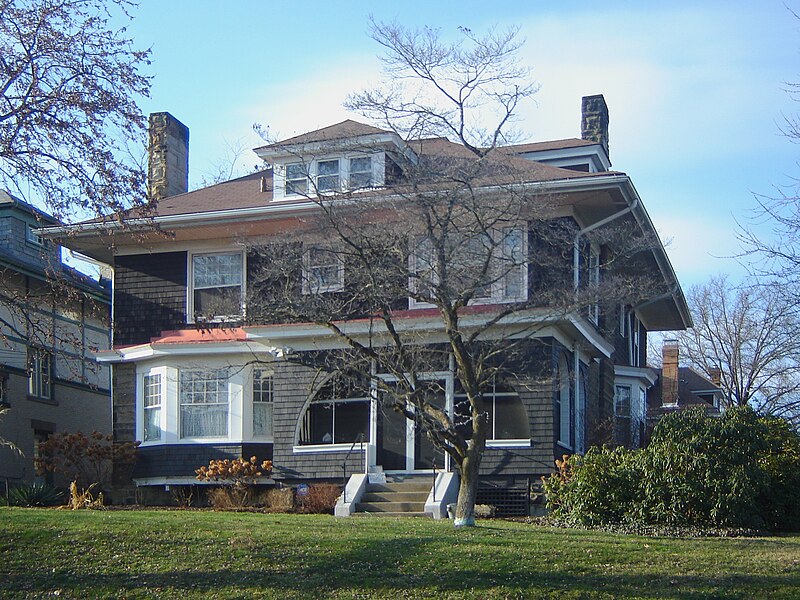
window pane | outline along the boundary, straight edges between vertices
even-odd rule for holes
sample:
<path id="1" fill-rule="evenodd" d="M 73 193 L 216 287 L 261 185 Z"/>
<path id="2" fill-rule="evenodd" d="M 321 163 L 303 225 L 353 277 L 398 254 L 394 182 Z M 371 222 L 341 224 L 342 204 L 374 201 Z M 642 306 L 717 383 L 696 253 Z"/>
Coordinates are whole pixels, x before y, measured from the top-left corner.
<path id="1" fill-rule="evenodd" d="M 350 160 L 350 188 L 355 189 L 372 186 L 372 161 L 371 157 L 359 157 Z"/>
<path id="2" fill-rule="evenodd" d="M 180 403 L 181 437 L 221 437 L 227 435 L 228 425 L 228 374 L 227 369 L 219 369 L 203 371 L 181 371 L 180 378 Z"/>
<path id="3" fill-rule="evenodd" d="M 369 414 L 369 402 L 365 401 L 357 401 L 355 402 L 337 402 L 334 411 L 335 419 L 334 428 L 335 436 L 334 443 L 340 443 L 351 444 L 361 435 L 363 440 L 368 440 Z"/>
<path id="4" fill-rule="evenodd" d="M 254 402 L 253 409 L 253 432 L 254 436 L 272 437 L 273 433 L 272 421 L 273 407 L 272 403 L 260 402 Z"/>
<path id="5" fill-rule="evenodd" d="M 631 388 L 628 386 L 617 385 L 615 388 L 615 415 L 622 417 L 630 417 L 631 413 Z"/>
<path id="6" fill-rule="evenodd" d="M 339 160 L 329 160 L 327 161 L 320 161 L 318 164 L 318 169 L 317 171 L 319 176 L 328 175 L 338 175 L 339 171 Z"/>
<path id="7" fill-rule="evenodd" d="M 155 407 L 146 407 L 144 411 L 144 418 L 145 422 L 144 429 L 144 441 L 160 440 L 161 436 L 161 428 L 160 424 L 161 408 L 157 406 Z"/>
<path id="8" fill-rule="evenodd" d="M 503 282 L 504 288 L 503 293 L 505 299 L 524 299 L 526 295 L 523 289 L 524 281 L 525 258 L 524 253 L 524 240 L 523 231 L 519 229 L 508 229 L 504 231 L 502 247 L 503 260 L 504 264 L 501 268 L 503 269 Z"/>
<path id="9" fill-rule="evenodd" d="M 231 287 L 207 288 L 194 291 L 194 308 L 195 314 L 211 317 L 234 316 L 241 314 L 241 287 Z"/>
<path id="10" fill-rule="evenodd" d="M 299 441 L 301 445 L 328 444 L 333 443 L 333 404 L 329 402 L 316 402 L 309 405 L 303 420 L 301 435 Z"/>
<path id="11" fill-rule="evenodd" d="M 497 395 L 494 400 L 495 405 L 494 434 L 494 439 L 530 439 L 529 422 L 527 412 L 520 398 L 517 394 Z"/>
<path id="12" fill-rule="evenodd" d="M 356 172 L 371 172 L 372 168 L 372 161 L 371 157 L 360 157 L 356 158 L 352 158 L 350 161 L 350 169 L 351 173 Z"/>
<path id="13" fill-rule="evenodd" d="M 240 285 L 242 281 L 242 261 L 241 254 L 198 255 L 193 255 L 194 288 Z"/>
<path id="14" fill-rule="evenodd" d="M 294 163 L 286 166 L 286 179 L 289 180 L 305 179 L 307 174 L 306 170 L 306 166 L 302 163 Z"/>

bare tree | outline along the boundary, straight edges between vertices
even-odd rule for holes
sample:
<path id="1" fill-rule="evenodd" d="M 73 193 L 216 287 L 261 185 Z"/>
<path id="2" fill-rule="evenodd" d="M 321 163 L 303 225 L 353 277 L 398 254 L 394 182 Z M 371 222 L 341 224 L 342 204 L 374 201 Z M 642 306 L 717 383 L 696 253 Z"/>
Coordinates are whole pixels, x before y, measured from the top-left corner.
<path id="1" fill-rule="evenodd" d="M 385 49 L 385 64 L 394 86 L 387 91 L 370 91 L 352 96 L 348 104 L 404 138 L 415 158 L 394 156 L 385 187 L 365 196 L 351 183 L 349 191 L 317 188 L 321 181 L 306 174 L 308 197 L 317 204 L 317 216 L 304 216 L 295 231 L 276 234 L 251 246 L 247 265 L 255 272 L 248 287 L 247 318 L 253 322 L 308 322 L 325 326 L 344 348 L 294 360 L 307 360 L 375 386 L 384 411 L 396 411 L 419 424 L 436 447 L 449 455 L 461 476 L 455 524 L 473 525 L 479 468 L 486 444 L 489 421 L 484 395 L 493 383 L 514 377 L 532 357 L 526 344 L 543 327 L 577 311 L 587 315 L 599 302 L 636 304 L 636 277 L 621 269 L 601 283 L 588 276 L 576 290 L 573 279 L 573 251 L 578 227 L 571 218 L 561 218 L 567 199 L 523 182 L 537 181 L 536 163 L 508 156 L 498 147 L 519 103 L 536 90 L 517 63 L 515 31 L 477 36 L 462 28 L 462 42 L 446 45 L 435 30 L 410 31 L 398 26 L 373 23 L 372 35 Z M 625 243 L 605 255 L 602 267 L 612 272 L 618 259 L 631 257 L 653 240 L 632 240 L 628 227 Z M 444 409 L 442 385 L 426 374 L 454 369 L 459 400 L 451 411 Z M 314 150 L 293 144 L 291 150 L 302 165 Z M 405 312 L 407 307 L 428 308 L 429 324 Z M 600 242 L 609 243 L 613 237 L 610 228 L 593 233 Z M 496 117 L 490 126 L 474 125 L 473 110 L 484 120 Z M 440 138 L 419 140 L 429 135 L 444 135 L 453 142 Z M 593 236 L 581 241 L 584 252 Z M 529 282 L 529 273 L 536 273 L 535 284 Z M 341 288 L 339 273 L 347 273 Z"/>
<path id="2" fill-rule="evenodd" d="M 733 285 L 722 275 L 710 279 L 707 283 L 693 287 L 687 297 L 694 321 L 694 328 L 681 333 L 679 337 L 683 354 L 691 364 L 711 378 L 718 372 L 726 403 L 730 406 L 750 405 L 763 412 L 786 418 L 800 425 L 800 340 L 796 334 L 800 325 L 800 306 L 788 300 L 779 287 L 749 284 Z"/>
<path id="3" fill-rule="evenodd" d="M 149 50 L 135 50 L 124 29 L 114 30 L 110 21 L 117 13 L 126 16 L 134 4 L 126 0 L 0 0 L 0 189 L 8 189 L 26 200 L 46 206 L 47 210 L 61 220 L 104 214 L 119 214 L 123 208 L 146 201 L 144 171 L 140 163 L 144 152 L 146 122 L 136 101 L 149 95 L 150 80 L 139 71 L 149 63 Z"/>

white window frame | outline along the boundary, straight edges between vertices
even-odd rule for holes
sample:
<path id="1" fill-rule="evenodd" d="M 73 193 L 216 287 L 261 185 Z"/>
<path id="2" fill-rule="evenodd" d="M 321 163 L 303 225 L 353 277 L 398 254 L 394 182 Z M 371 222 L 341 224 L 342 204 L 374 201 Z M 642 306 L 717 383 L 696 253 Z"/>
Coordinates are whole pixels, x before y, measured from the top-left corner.
<path id="1" fill-rule="evenodd" d="M 252 416 L 251 420 L 252 434 L 252 438 L 261 441 L 272 441 L 274 438 L 274 380 L 272 370 L 262 367 L 255 367 L 252 369 L 251 386 L 251 392 Z M 256 432 L 255 422 L 256 408 L 262 404 L 266 411 L 269 415 L 268 422 L 269 422 L 268 431 L 262 434 Z M 268 382 L 268 390 L 265 397 L 265 391 L 263 387 L 264 382 Z M 260 382 L 259 386 L 256 385 L 257 381 Z M 257 401 L 257 396 L 260 397 Z"/>
<path id="2" fill-rule="evenodd" d="M 332 157 L 328 158 L 321 158 L 315 161 L 315 184 L 317 193 L 322 194 L 335 194 L 342 190 L 343 175 L 342 163 L 346 160 L 342 157 Z M 321 173 L 321 165 L 336 162 L 336 172 L 325 173 Z M 335 179 L 335 185 L 325 184 L 321 183 L 321 179 Z"/>
<path id="3" fill-rule="evenodd" d="M 283 186 L 283 197 L 298 196 L 304 196 L 308 195 L 310 177 L 309 179 L 309 164 L 302 162 L 295 162 L 284 165 L 283 170 L 284 179 Z M 289 170 L 294 167 L 299 167 L 302 172 L 302 177 L 295 177 L 289 178 Z M 306 185 L 302 186 L 306 188 L 302 191 L 294 191 L 294 184 L 301 181 Z"/>
<path id="4" fill-rule="evenodd" d="M 26 224 L 26 241 L 36 246 L 40 247 L 44 247 L 44 241 L 36 231 L 36 227 L 30 224 Z"/>
<path id="5" fill-rule="evenodd" d="M 528 261 L 528 229 L 524 226 L 513 226 L 492 231 L 493 240 L 496 244 L 494 251 L 499 252 L 503 255 L 492 259 L 501 265 L 506 255 L 506 246 L 504 242 L 508 235 L 514 232 L 519 232 L 522 244 L 521 250 L 523 258 L 517 266 L 507 271 L 501 268 L 496 280 L 492 281 L 490 294 L 486 296 L 475 297 L 470 301 L 469 305 L 484 305 L 513 303 L 527 301 L 529 293 Z M 434 287 L 438 282 L 438 277 L 434 265 L 419 265 L 420 256 L 418 251 L 424 247 L 426 237 L 416 239 L 416 249 L 409 254 L 409 270 L 415 274 L 430 268 L 430 273 L 428 277 Z M 514 269 L 519 269 L 521 295 L 506 295 L 507 279 Z M 429 308 L 435 305 L 429 302 L 419 301 L 409 296 L 409 308 Z M 409 289 L 413 292 L 417 291 L 420 279 L 417 275 L 409 278 Z M 504 239 L 497 239 L 502 235 Z"/>
<path id="6" fill-rule="evenodd" d="M 237 314 L 229 315 L 215 315 L 203 321 L 216 323 L 241 320 L 244 316 L 245 312 L 246 270 L 246 258 L 243 250 L 224 249 L 192 252 L 188 252 L 187 279 L 187 304 L 188 310 L 187 323 L 193 323 L 197 322 L 195 307 L 195 289 L 209 289 L 223 287 L 236 287 L 235 285 L 195 287 L 195 257 L 202 256 L 210 256 L 235 255 L 240 257 L 240 282 L 238 286 L 240 290 L 239 310 Z"/>
<path id="7" fill-rule="evenodd" d="M 636 367 L 640 367 L 641 357 L 641 322 L 632 310 L 629 315 L 630 333 L 628 341 L 629 347 L 629 357 L 631 366 Z"/>
<path id="8" fill-rule="evenodd" d="M 138 431 L 137 439 L 141 440 L 143 445 L 163 443 L 166 430 L 167 396 L 167 372 L 166 367 L 154 367 L 140 374 L 139 379 L 139 398 L 137 403 L 139 408 Z M 147 419 L 147 411 L 152 409 L 159 409 L 159 438 L 146 439 Z M 159 385 L 158 392 L 160 401 L 158 405 L 147 406 L 148 386 L 148 378 L 155 378 L 156 376 L 159 380 Z"/>
<path id="9" fill-rule="evenodd" d="M 340 292 L 344 290 L 344 262 L 342 256 L 334 250 L 322 248 L 305 248 L 303 256 L 302 290 L 303 294 L 313 294 L 333 292 Z M 326 268 L 330 268 L 335 266 L 337 270 L 336 281 L 324 285 L 316 283 L 316 279 L 313 275 L 314 269 Z M 316 251 L 331 256 L 331 262 L 312 264 L 312 253 Z"/>
<path id="10" fill-rule="evenodd" d="M 226 367 L 207 367 L 202 368 L 178 369 L 177 403 L 178 413 L 178 424 L 177 431 L 179 440 L 187 440 L 230 439 L 232 417 L 231 404 L 231 393 L 230 370 Z M 183 435 L 184 423 L 183 406 L 226 406 L 226 424 L 224 433 L 217 435 Z M 224 381 L 223 388 L 219 391 L 225 395 L 225 402 L 184 402 L 182 395 L 182 390 L 184 383 L 184 376 L 190 373 L 198 373 L 207 374 L 215 373 L 218 375 L 212 379 L 217 382 Z M 224 372 L 224 377 L 218 376 Z M 206 381 L 211 381 L 210 376 Z"/>
<path id="11" fill-rule="evenodd" d="M 30 346 L 27 351 L 28 385 L 28 395 L 31 397 L 48 401 L 52 400 L 52 396 L 54 372 L 54 358 L 52 352 L 42 348 Z"/>
<path id="12" fill-rule="evenodd" d="M 525 411 L 527 416 L 528 410 L 517 391 L 503 392 L 498 392 L 495 378 L 493 377 L 489 390 L 483 393 L 483 400 L 485 405 L 487 405 L 487 411 L 491 411 L 493 430 L 487 433 L 486 443 L 488 447 L 530 447 L 531 438 L 500 438 L 496 437 L 497 418 L 497 407 L 496 398 L 503 398 L 516 397 L 519 401 Z M 452 405 L 455 407 L 459 401 L 468 399 L 466 394 L 454 392 Z M 455 381 L 455 374 L 449 376 Z"/>
<path id="13" fill-rule="evenodd" d="M 374 163 L 372 155 L 357 155 L 347 157 L 346 160 L 348 169 L 347 180 L 347 189 L 351 190 L 368 189 L 374 187 Z M 353 170 L 353 162 L 360 160 L 366 160 L 369 164 L 369 170 Z M 368 174 L 368 178 L 365 184 L 361 185 L 354 185 L 353 182 L 354 175 L 361 177 Z"/>

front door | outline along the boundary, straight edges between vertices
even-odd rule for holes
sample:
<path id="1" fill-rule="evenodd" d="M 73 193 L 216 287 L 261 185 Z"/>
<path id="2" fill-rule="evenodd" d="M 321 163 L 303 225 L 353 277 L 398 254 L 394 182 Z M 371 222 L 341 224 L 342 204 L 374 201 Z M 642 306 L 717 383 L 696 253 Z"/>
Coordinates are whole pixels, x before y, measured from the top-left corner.
<path id="1" fill-rule="evenodd" d="M 378 444 L 377 463 L 386 471 L 404 471 L 444 469 L 444 453 L 435 447 L 424 430 L 420 419 L 409 419 L 402 413 L 396 410 L 387 402 L 378 402 Z M 445 407 L 444 381 L 432 380 L 426 392 L 431 395 L 427 401 L 441 408 Z"/>

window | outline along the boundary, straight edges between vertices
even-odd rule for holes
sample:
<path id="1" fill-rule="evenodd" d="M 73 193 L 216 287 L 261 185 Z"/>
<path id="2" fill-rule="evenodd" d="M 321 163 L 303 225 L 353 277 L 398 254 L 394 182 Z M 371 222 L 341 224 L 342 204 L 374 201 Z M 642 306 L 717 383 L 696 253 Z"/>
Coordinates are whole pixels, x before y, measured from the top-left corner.
<path id="1" fill-rule="evenodd" d="M 640 366 L 641 362 L 640 333 L 640 323 L 637 317 L 632 312 L 629 314 L 630 322 L 629 352 L 630 356 L 630 365 L 636 367 Z"/>
<path id="2" fill-rule="evenodd" d="M 411 292 L 430 298 L 436 285 L 448 286 L 450 294 L 456 296 L 473 289 L 472 303 L 500 303 L 524 301 L 527 297 L 527 241 L 526 230 L 516 227 L 455 241 L 453 248 L 447 249 L 446 261 L 448 270 L 448 282 L 440 282 L 435 256 L 437 250 L 428 238 L 419 239 L 409 258 L 411 271 L 415 274 L 410 283 Z M 421 305 L 430 306 L 424 299 L 412 299 L 411 306 Z M 484 271 L 488 259 L 488 270 Z"/>
<path id="3" fill-rule="evenodd" d="M 311 248 L 306 251 L 304 258 L 303 293 L 307 294 L 329 292 L 337 292 L 344 290 L 344 266 L 341 255 L 331 250 L 315 248 Z"/>
<path id="4" fill-rule="evenodd" d="M 320 390 L 309 404 L 302 417 L 298 443 L 304 445 L 351 444 L 359 438 L 365 442 L 369 441 L 370 392 L 367 385 L 357 385 L 336 376 Z"/>
<path id="5" fill-rule="evenodd" d="M 527 411 L 518 394 L 509 386 L 497 381 L 494 377 L 483 395 L 483 399 L 487 415 L 487 441 L 530 439 L 529 421 Z M 458 424 L 469 422 L 470 408 L 468 399 L 456 378 L 454 396 L 454 410 Z M 467 427 L 470 432 L 472 427 Z"/>
<path id="6" fill-rule="evenodd" d="M 349 160 L 349 189 L 355 190 L 356 189 L 370 187 L 373 185 L 372 168 L 372 157 L 356 157 Z"/>
<path id="7" fill-rule="evenodd" d="M 162 378 L 161 374 L 151 374 L 143 376 L 143 415 L 144 419 L 143 434 L 143 442 L 161 440 L 162 389 Z"/>
<path id="8" fill-rule="evenodd" d="M 29 381 L 28 392 L 30 396 L 48 400 L 52 398 L 52 355 L 45 350 L 36 348 L 28 348 L 28 371 Z"/>
<path id="9" fill-rule="evenodd" d="M 0 371 L 0 407 L 9 406 L 8 389 L 7 390 L 9 374 L 6 372 Z"/>
<path id="10" fill-rule="evenodd" d="M 567 448 L 571 447 L 571 395 L 570 374 L 568 364 L 564 355 L 559 356 L 558 371 L 558 382 L 559 384 L 557 396 L 558 422 L 558 443 Z"/>
<path id="11" fill-rule="evenodd" d="M 626 385 L 615 385 L 615 416 L 618 417 L 630 418 L 631 414 L 631 387 Z"/>
<path id="12" fill-rule="evenodd" d="M 272 438 L 273 434 L 273 381 L 269 371 L 262 369 L 254 369 L 253 374 L 253 436 L 260 437 Z"/>
<path id="13" fill-rule="evenodd" d="M 285 177 L 285 195 L 298 194 L 308 194 L 308 168 L 306 164 L 302 163 L 294 163 L 286 166 Z"/>
<path id="14" fill-rule="evenodd" d="M 44 245 L 44 242 L 38 233 L 35 227 L 31 225 L 27 225 L 26 230 L 26 240 L 33 245 L 42 246 Z"/>
<path id="15" fill-rule="evenodd" d="M 228 435 L 228 407 L 229 403 L 228 388 L 228 369 L 213 369 L 209 370 L 181 370 L 179 380 L 180 422 L 180 438 L 211 437 L 220 437 Z"/>
<path id="16" fill-rule="evenodd" d="M 317 164 L 317 191 L 321 192 L 332 191 L 339 191 L 340 187 L 339 166 L 339 159 L 319 161 Z"/>
<path id="17" fill-rule="evenodd" d="M 195 319 L 201 318 L 209 321 L 237 318 L 242 315 L 243 281 L 243 255 L 238 252 L 212 254 L 192 254 L 192 308 Z"/>

